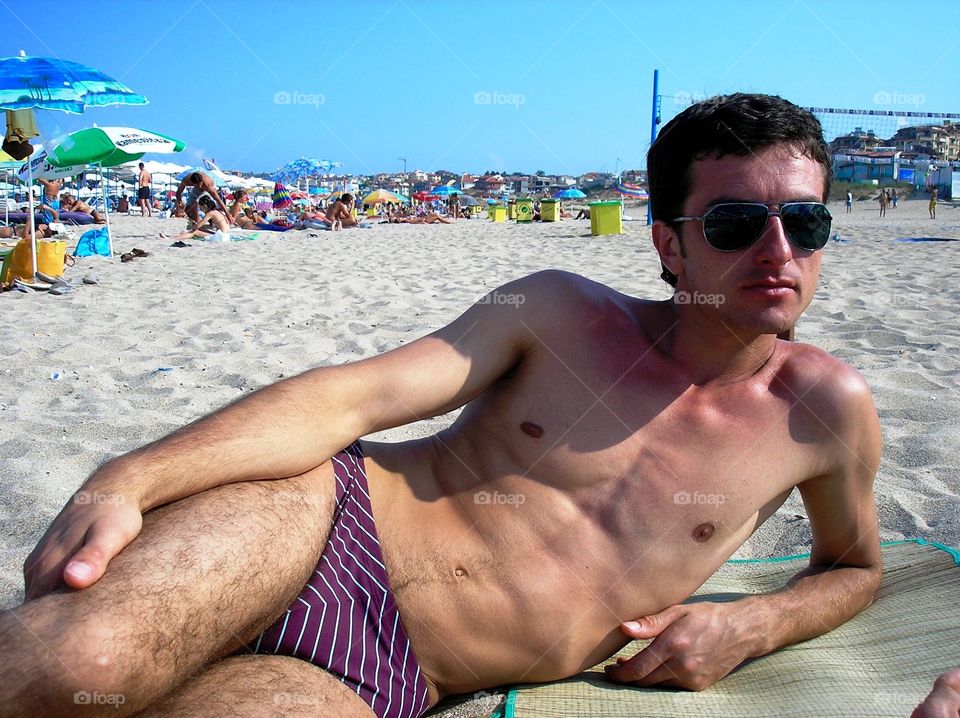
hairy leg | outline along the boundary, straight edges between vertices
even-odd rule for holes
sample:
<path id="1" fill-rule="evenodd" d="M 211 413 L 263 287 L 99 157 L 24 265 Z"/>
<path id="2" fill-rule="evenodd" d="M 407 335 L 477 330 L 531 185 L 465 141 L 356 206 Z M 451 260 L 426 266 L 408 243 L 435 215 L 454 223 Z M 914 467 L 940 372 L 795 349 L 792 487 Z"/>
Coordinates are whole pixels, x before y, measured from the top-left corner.
<path id="1" fill-rule="evenodd" d="M 196 718 L 218 718 L 225 715 L 240 718 L 259 718 L 263 716 L 336 716 L 340 718 L 372 718 L 374 713 L 363 699 L 333 675 L 303 660 L 280 656 L 234 656 L 216 663 L 146 710 L 137 718 L 158 718 L 185 716 Z"/>
<path id="2" fill-rule="evenodd" d="M 123 705 L 109 715 L 124 715 L 147 706 L 210 663 L 240 649 L 280 615 L 304 586 L 320 557 L 332 519 L 335 489 L 329 462 L 297 478 L 227 485 L 205 492 L 146 514 L 142 534 L 114 560 L 104 577 L 88 589 L 49 594 L 0 616 L 0 644 L 7 647 L 0 656 L 0 715 L 88 715 L 106 707 L 77 704 L 77 694 L 123 695 Z"/>

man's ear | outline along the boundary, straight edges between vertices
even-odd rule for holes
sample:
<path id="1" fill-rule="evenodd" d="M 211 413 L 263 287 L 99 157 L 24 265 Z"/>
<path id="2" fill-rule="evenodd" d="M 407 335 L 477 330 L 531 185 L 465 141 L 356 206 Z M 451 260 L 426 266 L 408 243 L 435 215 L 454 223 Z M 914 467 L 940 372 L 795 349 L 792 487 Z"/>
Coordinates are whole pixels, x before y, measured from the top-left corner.
<path id="1" fill-rule="evenodd" d="M 673 274 L 679 277 L 683 272 L 683 260 L 686 256 L 681 240 L 675 229 L 662 220 L 657 220 L 652 226 L 652 240 L 655 248 L 659 254 L 662 265 Z"/>

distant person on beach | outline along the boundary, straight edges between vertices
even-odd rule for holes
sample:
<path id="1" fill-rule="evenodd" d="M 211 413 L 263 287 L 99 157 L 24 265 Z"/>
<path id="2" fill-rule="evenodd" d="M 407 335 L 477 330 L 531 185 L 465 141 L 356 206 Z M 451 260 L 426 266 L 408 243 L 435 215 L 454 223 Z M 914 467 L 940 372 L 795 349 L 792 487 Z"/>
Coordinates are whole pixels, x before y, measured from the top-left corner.
<path id="1" fill-rule="evenodd" d="M 885 216 L 888 202 L 888 197 L 886 189 L 881 189 L 878 197 L 879 209 L 880 213 L 879 215 L 881 218 Z"/>
<path id="2" fill-rule="evenodd" d="M 187 230 L 171 238 L 178 241 L 193 238 L 209 239 L 229 241 L 230 222 L 228 215 L 219 210 L 215 206 L 213 198 L 205 195 L 198 200 L 199 207 L 204 213 L 203 218 L 199 220 L 193 230 Z M 160 237 L 167 238 L 162 232 Z"/>
<path id="3" fill-rule="evenodd" d="M 455 219 L 461 217 L 460 210 L 461 202 L 458 194 L 455 192 L 450 195 L 448 202 L 448 216 L 449 216 Z"/>
<path id="4" fill-rule="evenodd" d="M 936 219 L 936 212 L 938 197 L 938 188 L 934 187 L 931 191 L 930 196 L 928 207 L 928 211 L 931 219 Z"/>
<path id="5" fill-rule="evenodd" d="M 898 204 L 898 199 L 899 195 L 896 187 L 892 187 L 890 193 L 890 198 L 893 209 L 896 209 Z"/>
<path id="6" fill-rule="evenodd" d="M 355 227 L 359 225 L 359 220 L 353 216 L 354 200 L 353 196 L 349 193 L 344 193 L 335 201 L 329 206 L 326 212 L 326 217 L 330 224 L 330 228 L 335 231 L 341 230 L 346 227 Z"/>
<path id="7" fill-rule="evenodd" d="M 960 668 L 956 668 L 943 674 L 936 679 L 932 690 L 922 703 L 912 712 L 910 718 L 960 718 Z"/>
<path id="8" fill-rule="evenodd" d="M 62 211 L 77 213 L 82 213 L 90 215 L 95 223 L 103 225 L 106 221 L 105 217 L 87 203 L 75 197 L 72 194 L 64 192 L 61 198 L 61 205 Z"/>
<path id="9" fill-rule="evenodd" d="M 43 179 L 37 179 L 43 189 L 42 198 L 38 210 L 42 213 L 46 213 L 45 219 L 51 222 L 59 221 L 59 212 L 61 211 L 60 192 L 63 183 L 61 179 L 55 179 L 51 180 Z"/>
<path id="10" fill-rule="evenodd" d="M 187 217 L 195 222 L 199 221 L 198 199 L 205 194 L 210 197 L 224 216 L 229 216 L 229 211 L 220 195 L 214 182 L 207 174 L 198 171 L 189 174 L 181 180 L 176 191 L 175 200 L 177 209 L 183 209 Z M 185 208 L 183 197 L 186 189 L 186 204 Z"/>
<path id="11" fill-rule="evenodd" d="M 0 616 L 0 714 L 9 717 L 77 714 L 77 695 L 123 696 L 123 705 L 83 705 L 106 715 L 291 715 L 418 717 L 447 695 L 571 677 L 616 653 L 632 639 L 651 639 L 646 648 L 606 669 L 614 684 L 704 690 L 747 661 L 833 630 L 872 603 L 883 572 L 873 486 L 881 455 L 881 430 L 868 386 L 856 369 L 814 346 L 783 340 L 813 300 L 829 230 L 830 153 L 815 115 L 776 96 L 737 94 L 693 104 L 664 125 L 648 154 L 653 242 L 673 297 L 660 301 L 632 296 L 569 272 L 545 270 L 490 291 L 451 324 L 381 355 L 314 369 L 260 389 L 154 443 L 101 465 L 67 504 L 24 565 L 27 603 Z M 797 489 L 804 505 L 812 540 L 809 564 L 776 592 L 685 602 Z M 359 438 L 463 408 L 452 424 L 433 436 L 387 443 Z M 454 266 L 436 269 L 438 283 L 461 280 Z M 321 295 L 307 294 L 306 310 L 330 311 Z M 372 269 L 380 283 L 397 282 L 386 265 Z M 353 268 L 331 267 L 331 277 L 340 282 Z M 271 281 L 253 267 L 250 281 Z M 824 702 L 814 687 L 811 711 Z M 415 286 L 410 310 L 424 298 Z"/>
<path id="12" fill-rule="evenodd" d="M 151 196 L 151 184 L 152 178 L 151 173 L 147 171 L 143 162 L 139 162 L 138 190 L 138 203 L 141 209 L 141 217 L 146 216 L 152 217 Z"/>
<path id="13" fill-rule="evenodd" d="M 121 194 L 119 198 L 117 205 L 117 212 L 121 214 L 128 214 L 130 207 L 128 198 L 125 194 Z"/>
<path id="14" fill-rule="evenodd" d="M 852 193 L 849 189 L 846 193 L 846 213 L 851 213 L 852 211 L 853 197 Z"/>

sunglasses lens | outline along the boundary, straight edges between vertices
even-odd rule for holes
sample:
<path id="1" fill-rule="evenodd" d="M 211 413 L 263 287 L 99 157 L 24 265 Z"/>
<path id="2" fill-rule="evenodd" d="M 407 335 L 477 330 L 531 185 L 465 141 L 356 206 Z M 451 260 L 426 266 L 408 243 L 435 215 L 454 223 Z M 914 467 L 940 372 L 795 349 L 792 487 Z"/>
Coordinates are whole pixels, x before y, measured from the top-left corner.
<path id="1" fill-rule="evenodd" d="M 829 239 L 832 219 L 829 211 L 824 205 L 816 203 L 796 203 L 783 205 L 781 209 L 781 218 L 786 234 L 795 246 L 805 250 L 812 251 L 822 249 Z"/>
<path id="2" fill-rule="evenodd" d="M 704 235 L 708 243 L 715 249 L 722 251 L 734 251 L 742 249 L 753 243 L 762 235 L 768 219 L 768 210 L 764 205 L 728 203 L 716 206 L 704 217 L 703 225 Z"/>

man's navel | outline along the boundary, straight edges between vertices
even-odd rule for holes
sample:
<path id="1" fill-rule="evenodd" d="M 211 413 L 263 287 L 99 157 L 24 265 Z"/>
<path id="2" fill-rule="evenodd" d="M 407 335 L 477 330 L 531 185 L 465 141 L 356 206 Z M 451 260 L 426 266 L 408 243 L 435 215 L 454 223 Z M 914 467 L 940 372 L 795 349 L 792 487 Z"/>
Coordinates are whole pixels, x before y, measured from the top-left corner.
<path id="1" fill-rule="evenodd" d="M 526 434 L 534 438 L 540 438 L 543 436 L 544 432 L 543 428 L 537 424 L 527 421 L 521 422 L 520 429 Z"/>

